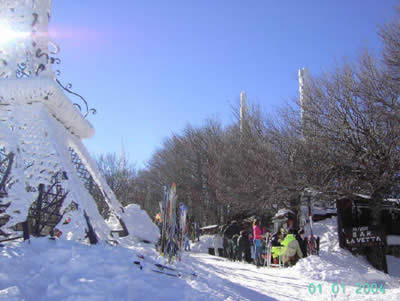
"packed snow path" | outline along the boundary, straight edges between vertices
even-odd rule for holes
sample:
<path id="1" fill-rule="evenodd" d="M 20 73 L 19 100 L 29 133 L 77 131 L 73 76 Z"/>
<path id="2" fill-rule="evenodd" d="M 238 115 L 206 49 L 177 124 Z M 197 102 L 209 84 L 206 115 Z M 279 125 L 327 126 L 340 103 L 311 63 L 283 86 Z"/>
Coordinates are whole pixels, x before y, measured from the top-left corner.
<path id="1" fill-rule="evenodd" d="M 291 276 L 285 272 L 274 271 L 264 268 L 257 269 L 254 265 L 243 263 L 233 263 L 224 259 L 204 254 L 194 254 L 190 256 L 192 264 L 201 276 L 207 285 L 225 294 L 225 298 L 236 300 L 303 300 L 310 299 L 310 294 L 306 295 L 308 288 L 308 282 Z M 299 298 L 304 295 L 306 299 Z"/>
<path id="2" fill-rule="evenodd" d="M 150 251 L 146 247 L 131 249 L 107 246 L 88 246 L 66 241 L 50 241 L 46 239 L 36 239 L 29 244 L 2 247 L 0 259 L 0 300 L 158 300 L 307 300 L 400 300 L 399 278 L 388 276 L 374 270 L 359 270 L 360 266 L 350 266 L 346 269 L 339 266 L 334 271 L 330 265 L 325 263 L 325 275 L 336 275 L 345 286 L 345 293 L 339 292 L 335 298 L 331 292 L 333 281 L 320 280 L 308 277 L 306 261 L 323 264 L 319 258 L 308 258 L 299 266 L 287 269 L 257 268 L 253 265 L 245 263 L 231 262 L 226 259 L 199 253 L 186 253 L 181 263 L 177 265 L 180 269 L 194 270 L 199 277 L 182 279 L 152 272 L 152 264 L 143 262 L 143 271 L 131 262 L 138 259 L 135 253 L 144 253 L 150 256 Z M 386 294 L 356 294 L 355 282 L 367 282 L 385 282 Z M 311 282 L 322 287 L 322 295 L 318 292 L 310 294 L 308 287 Z M 319 264 L 317 271 L 323 268 Z"/>
<path id="3" fill-rule="evenodd" d="M 335 270 L 329 271 L 332 266 L 326 265 L 327 273 L 332 272 L 337 274 L 338 282 L 319 280 L 307 277 L 303 274 L 299 268 L 257 268 L 253 265 L 245 263 L 231 262 L 225 259 L 200 253 L 190 255 L 191 266 L 195 268 L 204 284 L 224 295 L 223 299 L 227 298 L 233 300 L 400 300 L 400 289 L 394 289 L 400 285 L 400 279 L 391 278 L 383 274 L 372 269 L 361 278 L 358 272 L 351 272 L 351 266 L 347 271 L 339 267 Z M 383 284 L 385 288 L 384 294 L 380 291 L 376 294 L 366 294 L 362 289 L 357 293 L 357 284 L 359 281 L 363 285 L 368 282 L 371 286 L 372 283 Z M 318 262 L 318 258 L 313 259 L 309 258 L 309 262 Z M 312 294 L 312 284 L 315 285 L 316 291 Z M 331 291 L 340 290 L 335 294 Z M 321 294 L 319 291 L 319 284 L 321 287 Z M 390 280 L 385 282 L 383 279 Z M 366 263 L 366 272 L 368 268 Z"/>

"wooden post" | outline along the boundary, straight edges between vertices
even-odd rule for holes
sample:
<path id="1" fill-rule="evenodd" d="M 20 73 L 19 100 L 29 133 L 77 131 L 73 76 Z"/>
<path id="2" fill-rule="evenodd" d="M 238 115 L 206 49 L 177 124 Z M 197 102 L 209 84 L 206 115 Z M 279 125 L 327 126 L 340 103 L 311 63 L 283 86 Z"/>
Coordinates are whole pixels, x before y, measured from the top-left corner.
<path id="1" fill-rule="evenodd" d="M 34 230 L 32 234 L 38 236 L 40 236 L 40 230 L 41 214 L 43 198 L 43 194 L 45 186 L 44 184 L 39 184 L 38 188 L 39 192 L 38 198 L 37 200 L 37 204 L 35 212 L 34 221 L 35 219 L 35 225 Z"/>
<path id="2" fill-rule="evenodd" d="M 26 221 L 22 223 L 23 232 L 23 236 L 24 240 L 25 241 L 30 239 L 30 233 L 29 228 L 28 221 Z"/>
<path id="3" fill-rule="evenodd" d="M 11 151 L 8 155 L 8 163 L 7 168 L 4 174 L 0 183 L 0 197 L 3 197 L 7 195 L 7 193 L 5 189 L 6 183 L 7 180 L 11 172 L 12 165 L 14 157 L 14 155 Z"/>
<path id="4" fill-rule="evenodd" d="M 340 248 L 345 248 L 343 236 L 342 216 L 342 200 L 336 200 L 337 216 L 338 233 L 338 237 L 339 243 Z"/>

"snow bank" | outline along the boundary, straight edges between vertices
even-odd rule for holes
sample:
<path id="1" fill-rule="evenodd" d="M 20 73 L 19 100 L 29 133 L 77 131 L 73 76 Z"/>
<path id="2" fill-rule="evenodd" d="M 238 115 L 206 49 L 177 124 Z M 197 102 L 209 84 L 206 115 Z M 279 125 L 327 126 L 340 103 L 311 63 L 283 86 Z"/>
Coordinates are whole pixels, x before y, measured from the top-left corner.
<path id="1" fill-rule="evenodd" d="M 124 208 L 124 213 L 122 214 L 122 218 L 125 223 L 126 227 L 128 228 L 129 234 L 140 240 L 147 240 L 156 243 L 160 235 L 158 227 L 153 223 L 151 219 L 145 211 L 141 209 L 139 205 L 135 204 L 130 204 Z"/>
<path id="2" fill-rule="evenodd" d="M 222 248 L 223 246 L 222 237 L 218 235 L 204 235 L 200 236 L 200 241 L 191 244 L 191 250 L 192 252 L 203 253 L 208 253 L 208 249 L 211 248 Z"/>
<path id="3" fill-rule="evenodd" d="M 391 276 L 400 277 L 400 258 L 395 257 L 393 256 L 387 255 L 386 257 L 387 261 L 388 271 Z"/>
<path id="4" fill-rule="evenodd" d="M 387 235 L 387 244 L 390 245 L 400 245 L 400 235 Z"/>
<path id="5" fill-rule="evenodd" d="M 0 249 L 0 300 L 69 300 L 74 301 L 83 300 L 87 301 L 96 300 L 155 300 L 159 301 L 182 300 L 228 300 L 231 293 L 229 289 L 222 293 L 220 286 L 215 287 L 217 282 L 215 278 L 209 279 L 205 276 L 194 280 L 185 278 L 181 279 L 153 272 L 154 265 L 138 258 L 138 253 L 142 254 L 151 261 L 155 261 L 156 254 L 153 248 L 148 244 L 140 248 L 132 245 L 130 249 L 117 246 L 111 246 L 103 243 L 91 246 L 78 243 L 74 241 L 58 240 L 53 241 L 46 238 L 31 239 L 31 243 L 11 243 Z M 132 263 L 139 259 L 143 266 L 142 270 L 136 265 Z M 186 263 L 191 264 L 190 258 L 184 257 Z M 175 265 L 183 268 L 183 262 Z"/>
<path id="6" fill-rule="evenodd" d="M 305 277 L 318 281 L 325 281 L 335 283 L 343 283 L 344 280 L 349 281 L 354 285 L 357 283 L 382 283 L 390 281 L 390 276 L 373 268 L 364 257 L 358 256 L 354 256 L 348 251 L 339 247 L 337 228 L 337 222 L 336 218 L 332 218 L 314 224 L 313 231 L 315 235 L 320 236 L 320 256 L 310 256 L 301 260 L 291 269 Z"/>
<path id="7" fill-rule="evenodd" d="M 126 248 L 114 247 L 103 244 L 93 246 L 89 246 L 70 241 L 61 240 L 53 241 L 45 239 L 33 239 L 30 244 L 24 243 L 13 246 L 9 245 L 3 248 L 0 258 L 0 300 L 147 300 L 150 296 L 156 300 L 168 300 L 166 296 L 177 295 L 174 286 L 167 281 L 161 290 L 160 286 L 160 276 L 150 271 L 138 269 L 132 262 L 136 259 L 135 252 Z"/>

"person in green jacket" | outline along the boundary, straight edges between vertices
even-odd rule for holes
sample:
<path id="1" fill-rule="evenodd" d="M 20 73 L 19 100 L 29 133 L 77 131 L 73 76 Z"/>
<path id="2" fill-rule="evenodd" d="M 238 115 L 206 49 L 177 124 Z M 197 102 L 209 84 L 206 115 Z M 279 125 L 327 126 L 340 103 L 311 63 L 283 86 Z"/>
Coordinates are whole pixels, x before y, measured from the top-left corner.
<path id="1" fill-rule="evenodd" d="M 294 235 L 295 231 L 294 230 L 290 230 L 283 241 L 281 243 L 285 248 L 285 249 L 282 260 L 284 264 L 294 265 L 298 260 L 299 258 L 303 258 L 303 255 L 299 244 Z"/>

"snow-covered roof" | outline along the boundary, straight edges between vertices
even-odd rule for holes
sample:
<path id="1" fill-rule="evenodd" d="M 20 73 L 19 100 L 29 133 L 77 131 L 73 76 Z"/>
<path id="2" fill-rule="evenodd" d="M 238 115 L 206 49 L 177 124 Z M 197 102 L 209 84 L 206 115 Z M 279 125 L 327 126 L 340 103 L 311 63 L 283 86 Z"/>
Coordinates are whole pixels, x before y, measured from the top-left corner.
<path id="1" fill-rule="evenodd" d="M 353 193 L 353 195 L 366 199 L 371 199 L 371 197 L 367 195 L 363 194 Z"/>
<path id="2" fill-rule="evenodd" d="M 287 214 L 293 214 L 295 213 L 291 210 L 286 208 L 282 208 L 284 209 L 281 209 L 277 212 L 273 218 L 277 218 L 282 217 Z"/>
<path id="3" fill-rule="evenodd" d="M 385 199 L 385 201 L 394 203 L 398 205 L 400 205 L 400 199 L 396 199 L 388 198 L 390 199 Z"/>
<path id="4" fill-rule="evenodd" d="M 335 208 L 323 208 L 313 207 L 312 210 L 312 214 L 315 215 L 320 215 L 333 214 L 337 213 L 337 209 Z"/>
<path id="5" fill-rule="evenodd" d="M 384 199 L 385 202 L 388 202 L 393 203 L 399 205 L 400 205 L 400 199 L 390 198 Z M 362 194 L 358 194 L 354 193 L 353 195 L 354 195 L 366 200 L 370 200 L 371 198 L 371 196 Z"/>
<path id="6" fill-rule="evenodd" d="M 309 195 L 314 196 L 321 194 L 321 192 L 316 190 L 312 188 L 305 188 L 304 191 L 304 193 Z"/>
<path id="7" fill-rule="evenodd" d="M 337 212 L 337 208 L 327 208 L 316 206 L 311 206 L 311 210 L 313 215 L 321 215 L 332 214 L 336 214 Z M 301 206 L 300 205 L 300 210 L 303 215 L 308 215 L 308 206 L 303 206 L 305 205 Z"/>
<path id="8" fill-rule="evenodd" d="M 211 225 L 207 226 L 200 228 L 200 230 L 204 230 L 213 229 L 217 228 L 219 225 Z"/>

